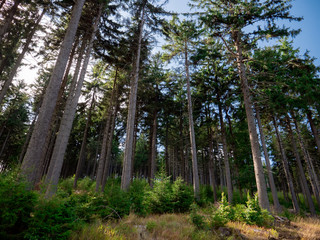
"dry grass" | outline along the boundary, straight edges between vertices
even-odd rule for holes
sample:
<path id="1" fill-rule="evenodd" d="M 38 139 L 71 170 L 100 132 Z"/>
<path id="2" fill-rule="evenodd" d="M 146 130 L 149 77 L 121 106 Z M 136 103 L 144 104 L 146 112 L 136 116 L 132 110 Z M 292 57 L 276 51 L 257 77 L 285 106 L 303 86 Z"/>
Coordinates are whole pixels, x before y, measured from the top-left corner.
<path id="1" fill-rule="evenodd" d="M 137 240 L 142 239 L 146 240 L 150 239 L 155 240 L 188 240 L 243 239 L 261 240 L 268 239 L 287 239 L 320 240 L 320 219 L 306 218 L 296 218 L 290 225 L 275 227 L 275 229 L 252 226 L 239 222 L 229 222 L 225 227 L 231 230 L 232 235 L 227 237 L 221 235 L 220 229 L 216 229 L 211 231 L 199 230 L 191 223 L 188 214 L 173 214 L 153 215 L 143 218 L 131 214 L 119 222 L 102 223 L 97 222 L 86 227 L 72 237 L 72 240 L 87 240 L 91 239 L 102 240 L 106 239 L 111 240 Z"/>
<path id="2" fill-rule="evenodd" d="M 314 218 L 296 218 L 292 224 L 295 227 L 299 229 L 299 234 L 301 237 L 301 239 L 308 240 L 320 240 L 320 219 Z"/>
<path id="3" fill-rule="evenodd" d="M 197 231 L 194 226 L 190 223 L 188 215 L 178 214 L 151 215 L 145 218 L 140 218 L 135 215 L 131 214 L 115 227 L 121 234 L 125 236 L 125 239 L 133 240 L 142 239 L 172 240 L 205 239 L 216 239 L 214 233 L 207 231 Z M 126 228 L 134 228 L 138 231 L 134 234 L 129 234 L 123 231 Z"/>
<path id="4" fill-rule="evenodd" d="M 278 232 L 274 229 L 260 227 L 253 225 L 248 225 L 244 223 L 238 222 L 228 222 L 227 225 L 227 227 L 238 230 L 240 233 L 248 239 L 257 240 L 268 239 L 272 237 L 273 238 L 277 239 L 279 236 Z"/>

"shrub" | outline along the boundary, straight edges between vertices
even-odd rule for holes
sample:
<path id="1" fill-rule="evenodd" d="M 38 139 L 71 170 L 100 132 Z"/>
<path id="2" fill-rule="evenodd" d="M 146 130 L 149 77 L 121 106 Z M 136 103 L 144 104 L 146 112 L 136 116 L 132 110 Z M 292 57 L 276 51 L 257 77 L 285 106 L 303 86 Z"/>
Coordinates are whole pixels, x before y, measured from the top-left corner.
<path id="1" fill-rule="evenodd" d="M 268 211 L 260 208 L 257 194 L 255 194 L 254 198 L 251 198 L 249 192 L 247 196 L 248 201 L 246 202 L 247 206 L 244 212 L 244 221 L 248 224 L 253 225 L 255 224 L 259 226 L 269 226 L 272 224 L 273 218 L 269 213 Z"/>
<path id="2" fill-rule="evenodd" d="M 191 207 L 191 211 L 190 216 L 191 222 L 195 225 L 197 229 L 203 229 L 201 230 L 208 229 L 208 225 L 206 221 L 205 220 L 205 216 L 200 215 L 199 213 L 199 209 L 197 205 L 196 204 L 192 204 Z"/>
<path id="3" fill-rule="evenodd" d="M 154 181 L 153 189 L 152 189 L 146 193 L 145 203 L 147 207 L 151 210 L 152 213 L 162 214 L 163 213 L 169 213 L 173 212 L 172 191 L 172 185 L 170 182 L 170 177 L 166 177 L 163 173 L 161 173 L 158 179 Z"/>
<path id="4" fill-rule="evenodd" d="M 0 175 L 0 239 L 8 239 L 13 238 L 18 239 L 23 236 L 28 227 L 28 224 L 31 218 L 30 215 L 33 210 L 35 205 L 37 201 L 37 195 L 33 192 L 26 190 L 26 185 L 16 171 L 11 173 L 9 173 Z"/>
<path id="5" fill-rule="evenodd" d="M 147 181 L 143 180 L 135 179 L 130 186 L 128 193 L 129 195 L 129 199 L 131 203 L 131 207 L 130 211 L 131 211 L 136 214 L 142 216 L 146 216 L 150 211 L 150 209 L 146 207 L 145 201 L 145 197 L 147 192 L 150 191 L 150 187 Z"/>
<path id="6" fill-rule="evenodd" d="M 191 186 L 187 186 L 184 182 L 182 178 L 179 177 L 173 184 L 172 187 L 172 200 L 173 204 L 174 212 L 178 212 L 180 213 L 189 211 L 190 207 L 193 202 L 194 198 L 193 194 L 193 190 Z"/>
<path id="7" fill-rule="evenodd" d="M 220 216 L 228 221 L 229 220 L 234 220 L 234 209 L 230 205 L 227 200 L 226 195 L 225 197 L 224 192 L 222 192 L 220 205 L 217 211 L 217 212 Z"/>
<path id="8" fill-rule="evenodd" d="M 68 239 L 73 229 L 79 226 L 79 220 L 75 213 L 75 209 L 66 201 L 56 197 L 50 200 L 43 199 L 39 201 L 34 211 L 30 220 L 29 227 L 25 236 L 25 238 L 30 239 Z"/>

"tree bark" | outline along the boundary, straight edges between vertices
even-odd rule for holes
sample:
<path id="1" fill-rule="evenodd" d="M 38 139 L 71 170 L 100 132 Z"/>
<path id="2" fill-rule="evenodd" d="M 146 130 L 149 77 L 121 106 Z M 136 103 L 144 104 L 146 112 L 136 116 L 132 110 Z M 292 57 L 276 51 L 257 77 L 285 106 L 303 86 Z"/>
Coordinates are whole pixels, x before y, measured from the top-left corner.
<path id="1" fill-rule="evenodd" d="M 232 183 L 231 178 L 229 160 L 228 156 L 227 145 L 226 132 L 223 117 L 222 108 L 220 102 L 220 98 L 218 95 L 218 99 L 217 99 L 219 103 L 218 105 L 219 111 L 220 124 L 221 130 L 221 135 L 223 147 L 224 161 L 225 169 L 225 173 L 227 185 L 228 197 L 228 201 L 230 204 L 232 203 L 233 195 Z"/>
<path id="2" fill-rule="evenodd" d="M 308 185 L 305 175 L 303 167 L 301 161 L 300 156 L 297 149 L 296 142 L 294 138 L 290 121 L 288 117 L 287 116 L 286 122 L 287 120 L 287 128 L 290 136 L 292 147 L 293 152 L 297 162 L 299 173 L 303 190 L 303 191 L 305 194 L 306 198 L 309 208 L 310 212 L 313 216 L 316 214 L 315 209 Z"/>
<path id="3" fill-rule="evenodd" d="M 107 114 L 108 114 L 106 123 L 103 135 L 103 137 L 100 155 L 99 157 L 97 174 L 96 181 L 96 186 L 95 191 L 99 193 L 99 189 L 102 184 L 103 175 L 105 167 L 107 150 L 107 145 L 110 129 L 114 101 L 116 90 L 117 83 L 118 69 L 116 69 L 116 72 L 113 84 L 113 87 L 111 95 L 110 103 L 108 107 Z"/>
<path id="4" fill-rule="evenodd" d="M 114 103 L 115 107 L 112 114 L 111 119 L 112 117 L 111 124 L 107 145 L 106 160 L 104 167 L 102 182 L 101 187 L 101 191 L 104 192 L 105 187 L 108 175 L 109 175 L 109 171 L 111 163 L 112 144 L 114 134 L 115 124 L 117 114 L 119 105 L 118 100 L 118 94 L 117 92 L 116 101 L 118 101 Z"/>
<path id="5" fill-rule="evenodd" d="M 44 161 L 44 173 L 47 169 L 46 178 L 46 184 L 50 184 L 48 182 L 51 178 L 53 173 L 54 167 L 54 163 L 51 163 L 52 155 L 54 150 L 56 139 L 58 133 L 59 127 L 61 124 L 63 116 L 63 110 L 65 113 L 68 104 L 64 101 L 62 97 L 64 92 L 68 77 L 68 73 L 65 73 L 64 79 L 60 87 L 57 101 L 53 115 L 51 119 L 51 127 L 48 135 L 46 138 L 46 144 L 45 146 L 47 150 L 45 156 L 40 160 Z M 70 102 L 73 94 L 74 94 L 77 83 L 78 77 L 81 70 L 81 66 L 83 58 L 87 45 L 87 36 L 83 38 L 81 46 L 78 55 L 78 57 L 72 80 L 69 89 L 69 95 L 68 100 L 70 105 Z M 69 63 L 67 68 L 69 67 L 72 61 L 69 56 Z M 49 166 L 53 166 L 50 168 Z M 62 114 L 62 116 L 59 115 Z M 71 69 L 66 69 L 69 70 Z"/>
<path id="6" fill-rule="evenodd" d="M 95 90 L 93 93 L 91 102 L 89 110 L 83 137 L 80 151 L 75 176 L 73 187 L 75 190 L 77 187 L 77 182 L 82 172 L 83 165 L 85 161 L 86 157 L 85 156 L 87 144 L 87 140 L 88 132 L 91 121 L 92 113 L 95 103 Z"/>
<path id="7" fill-rule="evenodd" d="M 136 107 L 137 101 L 138 79 L 139 81 L 140 62 L 141 48 L 143 31 L 145 20 L 145 10 L 143 6 L 141 20 L 139 25 L 139 29 L 138 46 L 135 66 L 133 80 L 132 78 L 131 85 L 129 101 L 128 114 L 127 122 L 126 137 L 124 155 L 122 175 L 121 182 L 121 189 L 127 191 L 129 187 L 131 181 L 133 164 L 132 165 L 133 153 L 134 129 L 135 123 Z"/>
<path id="8" fill-rule="evenodd" d="M 265 179 L 263 169 L 261 158 L 261 154 L 259 146 L 259 141 L 256 128 L 255 121 L 253 113 L 252 104 L 248 82 L 242 54 L 242 49 L 240 43 L 240 33 L 236 31 L 237 32 L 233 32 L 234 37 L 235 47 L 237 54 L 236 61 L 237 59 L 237 65 L 241 82 L 241 88 L 243 95 L 246 114 L 248 125 L 249 134 L 253 159 L 255 175 L 256 182 L 258 193 L 259 202 L 259 206 L 270 211 L 270 209 Z"/>
<path id="9" fill-rule="evenodd" d="M 320 206 L 320 188 L 318 179 L 316 174 L 314 168 L 312 161 L 308 152 L 305 146 L 305 144 L 301 136 L 300 130 L 297 122 L 295 118 L 293 113 L 291 113 L 291 115 L 295 125 L 297 135 L 299 142 L 300 147 L 302 151 L 304 159 L 306 163 L 310 179 L 312 188 L 317 201 L 319 208 Z"/>
<path id="10" fill-rule="evenodd" d="M 299 205 L 297 200 L 295 192 L 292 177 L 289 168 L 288 160 L 287 159 L 283 145 L 279 132 L 277 123 L 275 117 L 273 117 L 273 121 L 275 129 L 278 142 L 281 155 L 282 159 L 283 166 L 285 175 L 287 180 L 288 187 L 290 191 L 293 205 L 294 211 L 297 213 L 301 212 L 300 211 Z"/>
<path id="11" fill-rule="evenodd" d="M 192 162 L 193 178 L 193 183 L 194 195 L 196 199 L 199 199 L 200 188 L 199 181 L 198 167 L 197 156 L 197 152 L 195 138 L 194 127 L 193 116 L 192 103 L 191 94 L 190 79 L 189 68 L 188 51 L 187 42 L 185 42 L 185 70 L 187 86 L 187 92 L 188 108 L 189 128 L 190 139 L 191 149 Z"/>
<path id="12" fill-rule="evenodd" d="M 46 11 L 45 9 L 44 9 L 41 14 L 38 18 L 34 26 L 34 27 L 28 36 L 28 37 L 25 44 L 14 65 L 9 74 L 8 78 L 5 82 L 0 92 L 0 106 L 12 82 L 14 77 L 16 74 L 18 69 L 21 65 L 21 63 L 26 53 L 27 52 L 32 41 L 32 39 L 40 23 L 40 22 Z"/>
<path id="13" fill-rule="evenodd" d="M 157 109 L 155 109 L 153 115 L 152 127 L 151 148 L 151 153 L 150 162 L 149 167 L 150 165 L 149 172 L 149 183 L 152 188 L 153 185 L 153 181 L 155 176 L 156 166 L 156 160 L 157 150 L 156 146 L 157 134 L 157 115 L 158 117 Z"/>
<path id="14" fill-rule="evenodd" d="M 312 132 L 313 135 L 316 143 L 317 149 L 320 155 L 320 140 L 317 129 L 315 125 L 313 120 L 311 111 L 309 109 L 307 112 L 307 116 Z"/>
<path id="15" fill-rule="evenodd" d="M 272 192 L 274 207 L 275 211 L 278 213 L 281 211 L 281 207 L 279 201 L 275 184 L 273 176 L 270 162 L 265 140 L 265 136 L 264 135 L 262 126 L 261 121 L 259 109 L 256 106 L 256 116 L 259 129 L 260 133 L 260 138 L 262 145 L 264 153 L 267 168 L 270 187 Z"/>
<path id="16" fill-rule="evenodd" d="M 24 174 L 27 180 L 30 184 L 29 188 L 33 188 L 36 182 L 36 178 L 38 170 L 39 170 L 38 165 L 40 163 L 42 154 L 44 150 L 43 148 L 45 140 L 46 134 L 50 127 L 50 121 L 53 114 L 57 99 L 62 77 L 65 69 L 75 36 L 82 10 L 85 0 L 78 0 L 75 4 L 72 13 L 70 22 L 64 39 L 58 56 L 57 61 L 47 88 L 43 103 L 39 113 L 38 119 L 35 126 L 28 148 L 21 167 L 23 176 Z"/>
<path id="17" fill-rule="evenodd" d="M 63 163 L 64 157 L 68 142 L 71 131 L 76 109 L 80 95 L 86 72 L 90 58 L 93 45 L 93 43 L 98 26 L 101 14 L 102 14 L 103 5 L 100 4 L 98 13 L 95 19 L 93 26 L 84 61 L 81 70 L 77 84 L 74 89 L 74 92 L 72 87 L 67 100 L 66 107 L 61 122 L 54 148 L 49 168 L 53 167 L 52 173 L 46 193 L 46 197 L 51 197 L 56 191 Z"/>

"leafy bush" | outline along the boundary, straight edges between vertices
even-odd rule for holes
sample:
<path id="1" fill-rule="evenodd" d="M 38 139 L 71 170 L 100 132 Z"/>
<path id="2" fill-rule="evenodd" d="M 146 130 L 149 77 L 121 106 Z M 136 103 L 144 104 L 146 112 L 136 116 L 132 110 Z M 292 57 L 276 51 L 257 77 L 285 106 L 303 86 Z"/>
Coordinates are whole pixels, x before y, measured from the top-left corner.
<path id="1" fill-rule="evenodd" d="M 194 199 L 193 194 L 193 190 L 191 186 L 187 186 L 184 182 L 182 178 L 179 177 L 173 184 L 172 187 L 172 194 L 173 208 L 174 212 L 178 212 L 180 213 L 189 211 L 190 207 L 193 202 Z"/>
<path id="2" fill-rule="evenodd" d="M 157 213 L 157 214 L 177 212 L 184 212 L 188 211 L 193 201 L 193 192 L 192 188 L 186 185 L 180 177 L 172 184 L 170 181 L 170 177 L 168 177 L 163 173 L 159 173 L 157 180 L 154 181 L 154 185 L 152 189 L 146 192 L 145 205 L 149 208 L 152 213 Z"/>
<path id="3" fill-rule="evenodd" d="M 162 214 L 163 213 L 168 213 L 173 212 L 172 191 L 172 185 L 170 182 L 170 177 L 165 176 L 164 174 L 160 174 L 158 179 L 154 181 L 153 189 L 152 189 L 146 193 L 145 203 L 147 207 L 151 210 L 152 213 Z"/>
<path id="4" fill-rule="evenodd" d="M 259 226 L 269 226 L 271 225 L 273 221 L 273 217 L 270 215 L 268 211 L 260 208 L 257 194 L 255 194 L 254 198 L 251 198 L 249 192 L 247 196 L 248 201 L 246 202 L 247 206 L 244 212 L 244 221 L 248 224 L 252 225 L 255 224 Z"/>
<path id="5" fill-rule="evenodd" d="M 26 185 L 21 178 L 17 172 L 8 173 L 0 175 L 0 239 L 8 239 L 13 238 L 18 239 L 23 236 L 28 227 L 28 224 L 31 218 L 30 215 L 33 210 L 35 205 L 37 201 L 37 195 L 33 192 L 26 190 Z"/>
<path id="6" fill-rule="evenodd" d="M 233 220 L 234 218 L 234 209 L 230 205 L 227 200 L 226 195 L 225 197 L 224 192 L 222 192 L 221 200 L 220 205 L 217 211 L 217 214 L 221 215 L 220 216 L 228 221 L 229 220 Z"/>
<path id="7" fill-rule="evenodd" d="M 138 179 L 135 179 L 130 186 L 128 193 L 129 194 L 129 198 L 131 205 L 131 209 L 129 210 L 136 214 L 142 216 L 146 216 L 150 211 L 150 209 L 146 207 L 145 202 L 145 197 L 147 192 L 150 191 L 150 187 L 147 181 Z"/>
<path id="8" fill-rule="evenodd" d="M 107 182 L 104 194 L 92 192 L 85 192 L 75 193 L 70 196 L 68 201 L 75 209 L 78 216 L 82 219 L 87 222 L 91 222 L 91 221 L 99 218 L 103 220 L 112 219 L 118 219 L 124 216 L 129 214 L 130 210 L 130 201 L 128 193 L 125 192 L 120 189 L 120 184 L 116 181 L 112 179 Z"/>
<path id="9" fill-rule="evenodd" d="M 79 219 L 75 213 L 75 209 L 66 201 L 56 197 L 50 200 L 43 199 L 39 201 L 34 211 L 30 220 L 29 227 L 25 236 L 25 238 L 33 240 L 40 239 L 68 239 L 73 229 L 79 226 Z"/>
<path id="10" fill-rule="evenodd" d="M 196 204 L 192 204 L 191 207 L 191 211 L 190 216 L 191 222 L 195 225 L 197 229 L 201 229 L 203 230 L 208 228 L 208 225 L 205 219 L 205 216 L 199 214 L 200 211 L 199 210 L 198 206 Z"/>

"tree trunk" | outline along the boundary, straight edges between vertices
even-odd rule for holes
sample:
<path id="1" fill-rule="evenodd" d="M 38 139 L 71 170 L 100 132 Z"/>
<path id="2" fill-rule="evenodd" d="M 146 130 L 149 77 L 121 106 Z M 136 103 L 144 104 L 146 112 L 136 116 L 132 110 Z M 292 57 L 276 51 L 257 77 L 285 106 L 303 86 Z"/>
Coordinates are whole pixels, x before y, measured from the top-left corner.
<path id="1" fill-rule="evenodd" d="M 319 157 L 320 155 L 320 140 L 317 129 L 315 125 L 313 120 L 311 111 L 309 109 L 307 112 L 307 116 L 312 132 L 313 135 L 316 143 L 317 149 L 319 153 Z"/>
<path id="2" fill-rule="evenodd" d="M 149 172 L 149 183 L 152 188 L 153 185 L 153 181 L 155 176 L 156 166 L 156 160 L 157 150 L 156 146 L 157 134 L 157 109 L 155 109 L 153 115 L 152 133 L 151 142 L 151 155 L 150 162 L 149 167 L 150 165 Z"/>
<path id="3" fill-rule="evenodd" d="M 235 139 L 236 139 L 233 133 L 232 125 L 230 117 L 227 113 L 227 109 L 226 111 L 226 115 L 228 122 L 230 132 L 232 140 L 231 141 L 231 146 L 233 154 L 234 164 L 235 169 L 235 173 L 238 179 L 239 179 L 239 169 L 237 160 L 236 155 L 236 146 Z M 240 181 L 238 180 L 237 182 L 239 191 L 240 199 L 242 199 L 242 189 Z"/>
<path id="4" fill-rule="evenodd" d="M 116 68 L 116 72 L 113 84 L 113 87 L 111 95 L 110 103 L 108 107 L 107 114 L 108 114 L 106 123 L 104 131 L 103 138 L 100 155 L 99 157 L 97 174 L 96 179 L 96 189 L 95 187 L 96 192 L 99 192 L 99 189 L 102 184 L 103 175 L 105 167 L 107 150 L 107 146 L 110 129 L 114 101 L 117 85 L 118 68 L 117 70 Z"/>
<path id="5" fill-rule="evenodd" d="M 240 39 L 240 33 L 236 31 L 235 39 L 235 46 L 237 53 L 237 65 L 241 82 L 241 87 L 244 99 L 244 102 L 248 126 L 250 141 L 254 166 L 255 176 L 258 193 L 259 203 L 261 207 L 270 211 L 270 209 L 265 179 L 263 169 L 261 158 L 261 154 L 259 146 L 259 141 L 256 128 L 255 121 L 253 113 L 252 104 L 248 82 L 244 62 L 243 63 L 242 49 L 239 41 Z"/>
<path id="6" fill-rule="evenodd" d="M 199 181 L 198 167 L 197 158 L 197 152 L 195 138 L 194 127 L 193 116 L 192 103 L 191 94 L 190 79 L 189 68 L 188 51 L 187 44 L 185 41 L 185 66 L 187 86 L 187 92 L 188 108 L 189 128 L 190 137 L 191 151 L 192 161 L 193 179 L 193 183 L 194 195 L 196 199 L 199 199 L 200 188 Z"/>
<path id="7" fill-rule="evenodd" d="M 18 9 L 19 4 L 23 1 L 21 0 L 15 0 L 14 3 L 14 4 L 9 11 L 6 17 L 5 18 L 3 25 L 0 28 L 0 44 L 2 44 L 2 41 L 4 36 L 9 30 L 11 26 L 13 19 L 14 16 Z"/>
<path id="8" fill-rule="evenodd" d="M 304 159 L 306 163 L 309 175 L 312 188 L 313 192 L 315 196 L 319 207 L 320 207 L 320 199 L 319 192 L 320 188 L 317 176 L 315 172 L 313 164 L 309 154 L 305 146 L 305 144 L 301 136 L 300 130 L 297 122 L 295 118 L 293 113 L 291 113 L 295 126 L 297 135 L 299 142 L 300 147 L 302 151 Z"/>
<path id="9" fill-rule="evenodd" d="M 13 67 L 10 72 L 8 78 L 5 82 L 0 92 L 0 106 L 12 82 L 15 75 L 16 75 L 17 71 L 20 66 L 26 52 L 28 51 L 30 43 L 32 42 L 32 39 L 38 27 L 41 20 L 45 13 L 45 9 L 44 9 L 41 14 L 38 18 L 34 26 L 34 27 L 28 36 L 28 37 L 24 46 L 21 53 L 19 55 L 14 66 Z"/>
<path id="10" fill-rule="evenodd" d="M 43 152 L 43 148 L 45 141 L 46 134 L 50 127 L 50 121 L 53 114 L 57 99 L 62 77 L 65 69 L 75 36 L 81 14 L 83 5 L 86 0 L 78 0 L 75 4 L 72 13 L 70 22 L 64 39 L 58 56 L 57 61 L 47 88 L 46 93 L 44 97 L 43 103 L 39 113 L 38 119 L 35 126 L 24 160 L 21 167 L 23 176 L 24 174 L 27 180 L 30 184 L 29 188 L 33 188 L 36 182 L 36 178 L 38 170 L 39 170 L 38 165 L 40 163 Z"/>
<path id="11" fill-rule="evenodd" d="M 8 141 L 10 136 L 11 130 L 9 130 L 5 139 L 5 140 L 2 145 L 0 152 L 0 158 L 3 153 L 6 145 Z"/>
<path id="12" fill-rule="evenodd" d="M 98 13 L 95 20 L 89 42 L 86 52 L 85 58 L 81 70 L 80 75 L 73 92 L 72 87 L 67 100 L 66 107 L 61 122 L 54 148 L 49 168 L 53 167 L 52 173 L 46 193 L 46 197 L 51 197 L 56 191 L 63 163 L 65 153 L 70 135 L 78 101 L 81 94 L 81 91 L 85 76 L 88 64 L 90 59 L 93 43 L 98 26 L 103 6 L 104 5 L 100 4 Z"/>
<path id="13" fill-rule="evenodd" d="M 139 25 L 139 29 L 138 46 L 135 66 L 133 80 L 132 78 L 131 85 L 129 101 L 128 114 L 127 122 L 126 137 L 124 155 L 122 175 L 121 182 L 121 189 L 127 191 L 129 187 L 131 180 L 131 176 L 133 165 L 132 163 L 133 155 L 134 129 L 136 112 L 137 96 L 138 85 L 140 66 L 140 62 L 141 48 L 143 31 L 145 20 L 145 10 L 143 6 L 141 20 Z"/>
<path id="14" fill-rule="evenodd" d="M 256 116 L 259 129 L 260 133 L 260 138 L 262 145 L 264 153 L 267 168 L 270 187 L 272 192 L 274 207 L 275 210 L 278 214 L 281 210 L 281 207 L 279 201 L 277 193 L 277 191 L 274 180 L 270 163 L 269 156 L 266 145 L 265 138 L 263 131 L 259 110 L 256 106 Z"/>
<path id="15" fill-rule="evenodd" d="M 85 161 L 86 157 L 85 156 L 87 144 L 87 139 L 89 127 L 91 122 L 92 112 L 93 109 L 95 104 L 95 92 L 93 92 L 92 98 L 89 110 L 85 128 L 83 137 L 80 151 L 75 176 L 73 188 L 76 189 L 77 187 L 77 182 L 82 172 L 83 165 Z"/>
<path id="16" fill-rule="evenodd" d="M 220 98 L 218 95 L 218 99 L 217 99 L 219 103 L 218 105 L 219 111 L 220 124 L 221 130 L 221 135 L 223 147 L 224 161 L 225 169 L 225 173 L 227 185 L 228 197 L 228 201 L 230 204 L 232 203 L 233 193 L 231 177 L 230 171 L 229 160 L 228 156 L 227 145 L 226 132 L 224 123 L 223 118 L 222 108 L 220 102 Z"/>
<path id="17" fill-rule="evenodd" d="M 288 117 L 287 116 L 286 122 L 287 120 L 287 128 L 290 136 L 292 147 L 293 152 L 297 162 L 299 173 L 303 190 L 305 194 L 306 198 L 310 211 L 313 216 L 316 214 L 315 209 L 311 196 L 307 181 L 305 175 L 303 167 L 301 161 L 300 156 L 297 149 L 296 142 L 294 138 L 290 121 Z"/>
<path id="18" fill-rule="evenodd" d="M 293 206 L 295 212 L 299 214 L 300 210 L 296 196 L 293 183 L 292 177 L 289 169 L 289 165 L 287 159 L 283 145 L 279 132 L 277 123 L 275 117 L 273 117 L 273 121 L 275 129 L 278 142 L 281 155 L 282 159 L 283 166 L 285 175 L 287 180 L 288 187 L 290 191 L 292 200 Z"/>
<path id="19" fill-rule="evenodd" d="M 169 140 L 168 141 L 169 133 L 169 122 L 168 118 L 170 117 L 166 116 L 168 117 L 166 121 L 166 130 L 165 134 L 166 132 L 165 139 L 165 166 L 166 174 L 169 175 L 169 168 L 170 170 L 169 165 L 169 142 L 168 144 Z"/>
<path id="20" fill-rule="evenodd" d="M 107 179 L 107 178 L 109 175 L 109 171 L 111 163 L 112 144 L 114 134 L 115 124 L 117 114 L 119 105 L 118 100 L 118 94 L 117 92 L 116 100 L 115 104 L 114 102 L 115 107 L 112 114 L 111 119 L 112 117 L 111 124 L 107 145 L 106 159 L 105 162 L 102 181 L 101 187 L 101 191 L 104 192 L 105 187 Z"/>
<path id="21" fill-rule="evenodd" d="M 62 96 L 65 89 L 65 85 L 67 82 L 68 77 L 68 73 L 65 73 L 64 79 L 61 86 L 60 86 L 57 103 L 51 120 L 51 127 L 49 133 L 48 137 L 47 135 L 46 142 L 47 151 L 44 157 L 40 159 L 44 159 L 44 169 L 48 168 L 47 169 L 46 184 L 50 184 L 48 182 L 51 178 L 53 173 L 54 167 L 54 163 L 51 163 L 52 156 L 54 149 L 57 135 L 59 134 L 58 131 L 62 121 L 63 116 L 63 112 L 65 112 L 68 104 L 63 100 Z M 69 96 L 67 101 L 69 101 L 69 106 L 72 97 L 74 94 L 77 83 L 78 77 L 81 70 L 81 66 L 83 58 L 87 45 L 87 39 L 88 38 L 84 37 L 78 55 L 78 57 L 72 80 L 69 89 Z M 67 68 L 71 65 L 71 60 L 69 57 L 69 63 Z M 50 168 L 49 166 L 53 166 Z M 59 115 L 62 114 L 62 116 Z"/>

